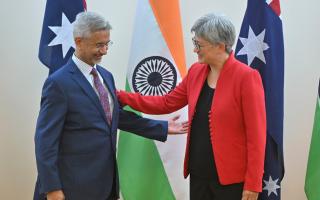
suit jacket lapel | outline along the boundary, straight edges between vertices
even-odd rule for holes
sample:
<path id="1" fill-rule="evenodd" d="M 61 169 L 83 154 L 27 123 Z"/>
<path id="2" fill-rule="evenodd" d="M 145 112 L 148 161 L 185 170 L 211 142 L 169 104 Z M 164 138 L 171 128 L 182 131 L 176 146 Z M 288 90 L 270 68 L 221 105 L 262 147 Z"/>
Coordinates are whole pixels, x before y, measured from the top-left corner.
<path id="1" fill-rule="evenodd" d="M 90 98 L 93 103 L 97 108 L 99 112 L 106 121 L 106 117 L 102 106 L 100 100 L 98 96 L 90 84 L 87 80 L 82 73 L 71 59 L 70 58 L 69 64 L 70 68 L 69 72 L 70 71 L 72 75 L 72 79 L 79 85 L 86 95 Z"/>

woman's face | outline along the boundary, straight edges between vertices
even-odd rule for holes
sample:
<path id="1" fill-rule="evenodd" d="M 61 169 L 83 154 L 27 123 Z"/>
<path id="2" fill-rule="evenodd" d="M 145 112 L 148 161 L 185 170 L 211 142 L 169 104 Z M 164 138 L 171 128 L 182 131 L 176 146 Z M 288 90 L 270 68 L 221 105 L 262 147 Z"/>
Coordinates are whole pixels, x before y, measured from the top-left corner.
<path id="1" fill-rule="evenodd" d="M 215 45 L 209 42 L 202 38 L 198 37 L 195 36 L 192 40 L 193 40 L 194 48 L 194 52 L 197 53 L 198 57 L 198 62 L 200 63 L 209 64 L 215 62 L 215 61 L 218 51 L 217 45 Z"/>

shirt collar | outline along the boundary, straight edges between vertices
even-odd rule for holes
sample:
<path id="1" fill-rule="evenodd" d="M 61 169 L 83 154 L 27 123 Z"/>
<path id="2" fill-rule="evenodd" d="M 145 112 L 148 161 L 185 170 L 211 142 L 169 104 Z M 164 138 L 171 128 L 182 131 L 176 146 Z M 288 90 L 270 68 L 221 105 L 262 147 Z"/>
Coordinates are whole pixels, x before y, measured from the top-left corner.
<path id="1" fill-rule="evenodd" d="M 73 54 L 72 59 L 75 63 L 79 69 L 85 76 L 90 75 L 90 74 L 92 70 L 92 66 L 79 59 L 75 54 Z M 96 69 L 96 63 L 93 67 Z"/>

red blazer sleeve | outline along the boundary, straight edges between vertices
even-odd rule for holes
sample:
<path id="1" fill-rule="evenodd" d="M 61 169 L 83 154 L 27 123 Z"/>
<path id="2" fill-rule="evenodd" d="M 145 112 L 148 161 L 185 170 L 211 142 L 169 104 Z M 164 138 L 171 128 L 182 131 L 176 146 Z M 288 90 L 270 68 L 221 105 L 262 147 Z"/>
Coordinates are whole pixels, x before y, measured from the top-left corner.
<path id="1" fill-rule="evenodd" d="M 162 96 L 143 96 L 138 93 L 131 93 L 123 91 L 117 92 L 118 98 L 122 105 L 128 105 L 134 109 L 142 112 L 148 114 L 167 114 L 175 111 L 185 106 L 188 102 L 187 91 L 188 74 L 176 88 L 166 95 Z"/>
<path id="2" fill-rule="evenodd" d="M 264 171 L 265 148 L 266 142 L 266 116 L 265 103 L 264 92 L 261 78 L 259 74 L 255 69 L 245 76 L 241 87 L 242 97 L 242 105 L 244 121 L 246 129 L 247 153 L 247 168 L 246 172 L 245 177 L 244 189 L 254 191 L 260 192 L 262 187 L 262 179 Z"/>

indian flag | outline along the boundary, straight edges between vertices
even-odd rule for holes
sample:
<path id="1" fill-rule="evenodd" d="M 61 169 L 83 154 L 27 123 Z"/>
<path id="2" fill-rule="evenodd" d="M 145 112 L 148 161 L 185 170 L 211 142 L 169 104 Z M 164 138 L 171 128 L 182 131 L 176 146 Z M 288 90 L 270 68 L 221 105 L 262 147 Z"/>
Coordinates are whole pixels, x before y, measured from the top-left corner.
<path id="1" fill-rule="evenodd" d="M 314 120 L 313 130 L 310 148 L 309 153 L 308 163 L 306 176 L 305 183 L 305 192 L 308 198 L 308 200 L 319 200 L 320 196 L 320 80 L 319 82 L 319 86 L 317 98 L 316 108 Z"/>
<path id="2" fill-rule="evenodd" d="M 187 71 L 185 61 L 182 31 L 179 6 L 179 0 L 138 0 L 137 4 L 131 51 L 128 65 L 126 91 L 139 92 L 143 95 L 164 95 L 171 91 L 182 79 L 186 75 Z M 175 200 L 173 199 L 183 200 L 188 199 L 189 194 L 188 181 L 183 178 L 183 162 L 186 139 L 186 135 L 170 135 L 165 143 L 150 140 L 131 134 L 120 132 L 118 147 L 118 160 L 120 180 L 120 188 L 123 199 L 128 200 Z M 156 119 L 168 119 L 178 113 L 162 116 L 155 116 L 145 115 L 141 113 L 143 116 Z M 181 116 L 181 120 L 187 120 L 187 108 L 178 111 Z"/>

